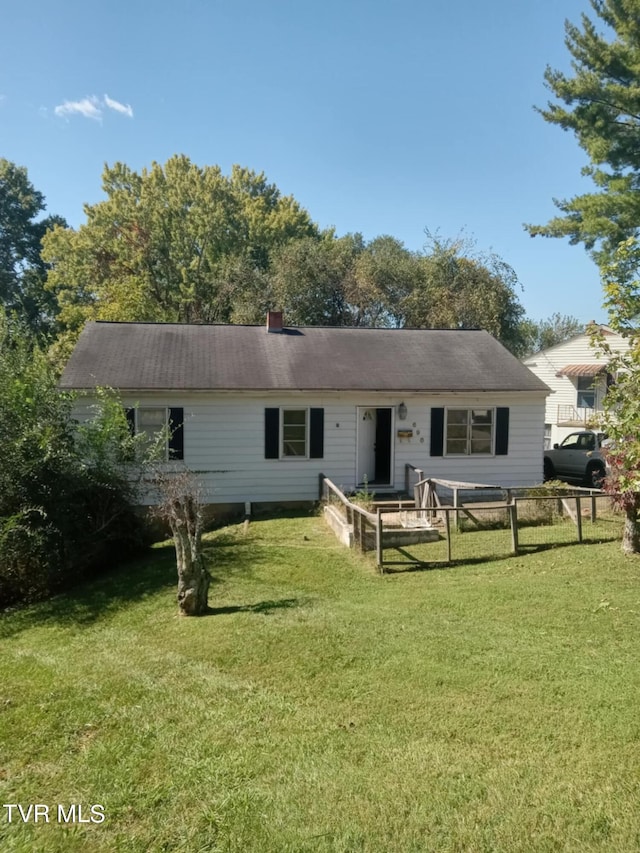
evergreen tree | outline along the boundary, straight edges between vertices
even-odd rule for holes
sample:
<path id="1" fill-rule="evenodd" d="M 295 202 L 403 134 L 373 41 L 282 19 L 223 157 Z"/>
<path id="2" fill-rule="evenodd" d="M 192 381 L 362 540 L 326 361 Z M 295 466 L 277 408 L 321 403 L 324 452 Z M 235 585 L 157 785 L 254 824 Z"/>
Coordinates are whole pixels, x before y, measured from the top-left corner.
<path id="1" fill-rule="evenodd" d="M 583 13 L 580 26 L 566 22 L 566 44 L 572 58 L 572 73 L 566 74 L 548 67 L 545 74 L 546 84 L 560 102 L 551 102 L 540 112 L 546 121 L 573 132 L 591 162 L 583 171 L 595 184 L 595 190 L 567 200 L 554 200 L 561 214 L 546 224 L 525 226 L 530 234 L 557 237 L 568 237 L 573 244 L 582 243 L 598 263 L 606 263 L 621 241 L 637 234 L 640 227 L 640 0 L 590 0 L 597 18 L 593 20 Z"/>

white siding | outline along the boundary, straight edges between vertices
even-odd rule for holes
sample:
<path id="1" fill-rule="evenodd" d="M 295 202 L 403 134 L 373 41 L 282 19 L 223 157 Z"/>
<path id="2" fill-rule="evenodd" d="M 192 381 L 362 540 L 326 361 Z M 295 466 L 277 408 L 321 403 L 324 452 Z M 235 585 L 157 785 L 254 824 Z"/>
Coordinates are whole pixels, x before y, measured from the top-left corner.
<path id="1" fill-rule="evenodd" d="M 545 411 L 545 423 L 551 424 L 551 443 L 559 442 L 570 433 L 581 427 L 577 426 L 559 426 L 559 413 L 562 407 L 577 407 L 577 377 L 557 376 L 557 373 L 569 364 L 593 364 L 599 366 L 606 366 L 606 359 L 602 356 L 598 358 L 597 351 L 591 346 L 589 334 L 581 334 L 564 343 L 540 352 L 523 360 L 524 364 L 550 388 L 551 392 L 547 399 Z M 596 409 L 600 410 L 606 389 L 606 377 L 602 375 L 596 378 L 594 385 L 596 392 Z M 608 334 L 605 338 L 615 351 L 625 351 L 629 343 L 618 335 Z"/>
<path id="2" fill-rule="evenodd" d="M 396 482 L 401 489 L 404 479 L 404 464 L 409 463 L 424 470 L 426 476 L 455 480 L 509 486 L 538 484 L 542 481 L 542 463 L 544 398 L 540 397 L 520 397 L 514 401 L 514 396 L 505 394 L 501 396 L 495 395 L 455 395 L 432 397 L 412 402 L 405 399 L 408 409 L 407 423 L 411 428 L 415 421 L 414 437 L 410 441 L 396 439 Z M 508 407 L 510 411 L 508 455 L 502 456 L 485 456 L 481 455 L 460 457 L 446 456 L 430 457 L 431 407 Z M 417 429 L 421 435 L 416 436 Z"/>
<path id="3" fill-rule="evenodd" d="M 406 463 L 422 468 L 427 476 L 512 486 L 538 484 L 542 479 L 542 460 L 544 401 L 543 395 L 522 394 L 482 395 L 459 394 L 439 395 L 390 395 L 363 394 L 356 397 L 337 393 L 312 394 L 253 395 L 237 393 L 176 394 L 143 394 L 123 396 L 124 405 L 163 405 L 184 407 L 184 463 L 200 475 L 211 503 L 313 500 L 318 498 L 318 474 L 322 472 L 340 486 L 350 490 L 356 486 L 356 436 L 358 407 L 393 407 L 393 486 L 399 490 L 404 488 Z M 482 408 L 504 406 L 510 408 L 509 447 L 507 456 L 430 457 L 431 408 L 448 406 Z M 264 459 L 264 408 L 277 406 L 322 407 L 324 411 L 324 459 Z M 408 409 L 406 421 L 399 421 L 395 412 L 403 400 Z M 74 415 L 79 418 L 87 417 L 87 406 L 79 401 Z M 413 429 L 412 439 L 398 439 L 398 429 Z"/>

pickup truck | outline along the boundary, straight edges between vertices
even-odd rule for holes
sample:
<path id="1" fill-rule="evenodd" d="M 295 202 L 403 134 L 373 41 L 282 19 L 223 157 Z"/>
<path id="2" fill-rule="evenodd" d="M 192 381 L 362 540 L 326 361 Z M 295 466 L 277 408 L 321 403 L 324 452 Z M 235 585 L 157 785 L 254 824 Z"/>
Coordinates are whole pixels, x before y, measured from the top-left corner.
<path id="1" fill-rule="evenodd" d="M 601 488 L 606 472 L 606 466 L 604 450 L 607 437 L 604 433 L 589 430 L 571 433 L 559 444 L 554 444 L 553 449 L 544 452 L 544 480 L 557 479 L 579 481 L 593 488 Z"/>

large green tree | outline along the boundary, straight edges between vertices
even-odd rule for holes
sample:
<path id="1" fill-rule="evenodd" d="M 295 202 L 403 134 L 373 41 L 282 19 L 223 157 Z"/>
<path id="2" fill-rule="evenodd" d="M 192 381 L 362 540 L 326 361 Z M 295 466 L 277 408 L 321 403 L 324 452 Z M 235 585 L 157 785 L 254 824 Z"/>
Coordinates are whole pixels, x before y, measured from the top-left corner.
<path id="1" fill-rule="evenodd" d="M 376 326 L 382 325 L 397 326 L 406 324 L 406 302 L 413 292 L 419 289 L 423 281 L 424 273 L 421 254 L 409 251 L 399 240 L 384 234 L 370 241 L 356 259 L 354 273 L 348 296 L 355 325 Z"/>
<path id="2" fill-rule="evenodd" d="M 268 270 L 238 270 L 234 277 L 234 289 L 232 321 L 262 323 L 268 308 L 281 308 L 289 325 L 365 326 L 372 327 L 402 325 L 404 319 L 403 302 L 418 284 L 423 271 L 419 255 L 406 249 L 401 242 L 390 236 L 380 236 L 366 243 L 361 234 L 348 234 L 338 238 L 331 230 L 319 237 L 307 237 L 284 242 L 272 252 Z"/>
<path id="3" fill-rule="evenodd" d="M 271 275 L 271 300 L 275 306 L 281 307 L 288 323 L 295 325 L 341 326 L 353 325 L 347 297 L 356 257 L 364 249 L 364 243 L 360 235 L 348 235 L 338 238 L 330 234 L 321 240 L 306 239 L 293 241 L 284 246 L 275 254 Z"/>
<path id="4" fill-rule="evenodd" d="M 567 22 L 565 42 L 572 59 L 570 74 L 547 67 L 545 75 L 546 84 L 557 99 L 540 111 L 545 120 L 575 134 L 577 140 L 588 156 L 589 164 L 582 171 L 593 179 L 594 190 L 565 200 L 554 200 L 561 214 L 544 225 L 526 225 L 530 234 L 554 237 L 568 237 L 571 243 L 582 243 L 594 256 L 597 262 L 606 264 L 621 241 L 638 233 L 640 226 L 640 0 L 590 0 L 596 19 L 583 14 L 579 25 Z"/>
<path id="5" fill-rule="evenodd" d="M 174 156 L 163 165 L 156 163 L 138 173 L 120 162 L 103 170 L 104 201 L 85 207 L 87 221 L 77 231 L 58 227 L 44 238 L 44 256 L 51 265 L 48 284 L 60 306 L 60 321 L 70 340 L 75 337 L 87 319 L 198 322 L 226 322 L 232 319 L 237 294 L 255 286 L 276 248 L 291 239 L 318 235 L 308 215 L 293 198 L 284 195 L 262 175 L 237 167 L 226 177 L 218 166 L 197 167 L 186 156 Z"/>
<path id="6" fill-rule="evenodd" d="M 10 312 L 15 313 L 36 333 L 48 333 L 52 330 L 57 312 L 57 304 L 51 293 L 45 290 L 46 266 L 41 256 L 41 241 L 45 233 L 56 224 L 64 226 L 64 220 L 55 216 L 38 219 L 46 207 L 43 195 L 34 188 L 28 177 L 27 170 L 5 159 L 0 157 L 0 305 Z"/>
<path id="7" fill-rule="evenodd" d="M 261 318 L 265 307 L 282 307 L 289 323 L 308 325 L 373 326 L 431 328 L 484 328 L 518 355 L 525 352 L 530 328 L 522 326 L 524 311 L 517 297 L 518 280 L 511 267 L 495 255 L 473 254 L 471 241 L 431 239 L 426 252 L 412 252 L 391 236 L 381 236 L 367 242 L 357 233 L 338 238 L 330 232 L 319 241 L 310 239 L 291 241 L 274 254 L 263 303 L 256 299 L 252 304 L 259 307 Z"/>
<path id="8" fill-rule="evenodd" d="M 422 328 L 480 328 L 488 331 L 516 355 L 521 355 L 526 348 L 522 325 L 524 311 L 517 294 L 519 283 L 515 271 L 496 254 L 475 254 L 473 241 L 463 239 L 445 240 L 429 234 L 428 250 L 421 259 L 422 275 L 417 287 L 406 297 L 403 304 L 405 325 Z"/>

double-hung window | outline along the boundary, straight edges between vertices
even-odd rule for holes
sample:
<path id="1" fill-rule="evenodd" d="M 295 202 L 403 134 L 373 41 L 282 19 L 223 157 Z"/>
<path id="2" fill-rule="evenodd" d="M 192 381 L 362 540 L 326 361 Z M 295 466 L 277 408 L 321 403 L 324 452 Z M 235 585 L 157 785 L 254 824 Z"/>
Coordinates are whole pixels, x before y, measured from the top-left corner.
<path id="1" fill-rule="evenodd" d="M 494 438 L 494 409 L 476 409 L 448 408 L 446 415 L 446 455 L 489 455 L 493 454 Z"/>
<path id="2" fill-rule="evenodd" d="M 283 458 L 290 457 L 299 457 L 306 458 L 308 454 L 308 409 L 281 409 L 281 455 Z"/>
<path id="3" fill-rule="evenodd" d="M 593 376 L 577 376 L 577 408 L 595 409 L 595 381 Z"/>
<path id="4" fill-rule="evenodd" d="M 168 412 L 166 407 L 144 407 L 137 410 L 136 432 L 139 434 L 145 434 L 150 445 L 156 440 L 158 433 L 167 428 L 168 424 Z"/>
<path id="5" fill-rule="evenodd" d="M 184 456 L 183 420 L 184 416 L 184 408 L 156 406 L 142 406 L 140 407 L 127 409 L 126 413 L 132 433 L 145 435 L 150 445 L 158 441 L 159 434 L 164 431 L 165 436 L 164 447 L 161 451 L 165 460 L 182 460 Z"/>
<path id="6" fill-rule="evenodd" d="M 264 454 L 266 459 L 280 460 L 285 459 L 321 459 L 324 455 L 324 408 L 283 406 L 283 407 L 266 408 L 264 412 Z"/>

